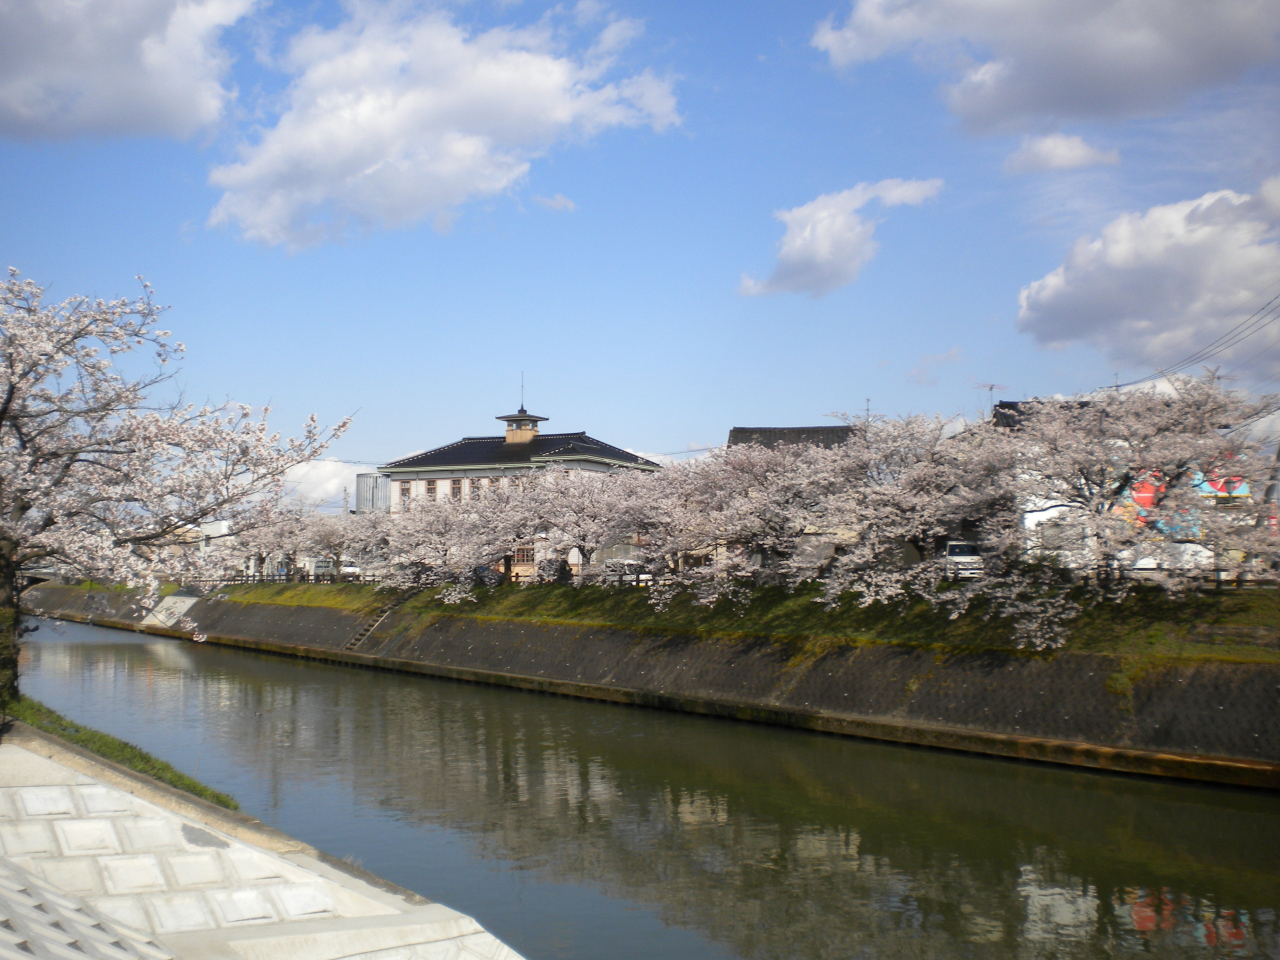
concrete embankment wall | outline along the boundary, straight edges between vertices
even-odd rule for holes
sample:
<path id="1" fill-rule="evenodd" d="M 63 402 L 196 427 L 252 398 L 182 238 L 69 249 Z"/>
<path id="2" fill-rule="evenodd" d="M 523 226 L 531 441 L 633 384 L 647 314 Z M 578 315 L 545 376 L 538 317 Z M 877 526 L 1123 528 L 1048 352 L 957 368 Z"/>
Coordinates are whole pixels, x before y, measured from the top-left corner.
<path id="1" fill-rule="evenodd" d="M 835 645 L 816 655 L 802 656 L 795 645 L 761 638 L 721 639 L 572 624 L 423 615 L 396 610 L 353 650 L 346 650 L 367 620 L 359 614 L 336 609 L 199 600 L 186 613 L 210 641 L 266 651 L 570 695 L 961 750 L 1126 771 L 1280 789 L 1280 665 L 1214 662 L 1160 665 L 1121 685 L 1114 680 L 1125 666 L 1114 656 L 1069 653 L 1035 656 L 993 652 L 945 654 L 896 644 Z M 111 617 L 92 591 L 45 585 L 27 593 L 29 605 L 55 616 L 182 636 L 178 630 L 142 626 L 138 615 Z"/>

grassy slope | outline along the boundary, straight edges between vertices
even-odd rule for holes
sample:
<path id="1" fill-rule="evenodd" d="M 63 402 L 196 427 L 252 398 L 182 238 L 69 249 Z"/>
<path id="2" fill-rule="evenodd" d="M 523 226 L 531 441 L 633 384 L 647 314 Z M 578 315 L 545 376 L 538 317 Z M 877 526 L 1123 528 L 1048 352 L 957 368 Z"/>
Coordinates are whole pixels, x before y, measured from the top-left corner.
<path id="1" fill-rule="evenodd" d="M 683 598 L 659 613 L 648 604 L 644 589 L 541 585 L 476 591 L 477 602 L 445 606 L 430 592 L 413 597 L 405 606 L 426 620 L 441 615 L 571 623 L 700 634 L 713 637 L 768 636 L 806 648 L 834 643 L 898 643 L 947 650 L 1013 649 L 1009 623 L 983 620 L 979 611 L 953 621 L 922 604 L 860 608 L 849 599 L 830 609 L 818 602 L 816 588 L 789 593 L 779 589 L 762 589 L 748 605 L 721 603 L 708 609 Z M 1127 602 L 1094 608 L 1074 622 L 1066 649 L 1119 655 L 1137 673 L 1161 661 L 1280 662 L 1280 591 L 1225 591 L 1174 601 L 1151 594 L 1139 594 Z M 374 611 L 391 596 L 367 585 L 258 585 L 227 588 L 230 597 L 239 601 L 323 606 Z"/>
<path id="2" fill-rule="evenodd" d="M 132 593 L 136 590 L 123 584 L 106 584 L 88 580 L 84 580 L 72 585 L 75 589 L 105 591 L 120 593 Z M 172 595 L 180 589 L 180 585 L 176 583 L 161 583 L 157 595 L 162 598 Z"/>
<path id="3" fill-rule="evenodd" d="M 212 789 L 133 745 L 101 732 L 76 724 L 40 703 L 27 697 L 22 697 L 8 708 L 9 715 L 33 727 L 81 747 L 99 756 L 200 798 L 231 810 L 239 810 L 239 805 L 232 797 Z"/>
<path id="4" fill-rule="evenodd" d="M 391 600 L 392 594 L 381 592 L 373 585 L 349 584 L 242 584 L 229 586 L 218 591 L 218 595 L 240 603 L 261 603 L 294 606 L 324 607 L 372 614 Z"/>

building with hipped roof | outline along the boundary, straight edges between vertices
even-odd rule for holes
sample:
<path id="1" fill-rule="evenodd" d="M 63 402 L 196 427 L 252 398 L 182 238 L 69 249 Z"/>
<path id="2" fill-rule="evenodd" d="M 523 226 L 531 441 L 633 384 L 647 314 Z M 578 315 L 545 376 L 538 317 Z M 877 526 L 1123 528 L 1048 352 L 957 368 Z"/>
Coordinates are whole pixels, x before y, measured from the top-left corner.
<path id="1" fill-rule="evenodd" d="M 358 512 L 399 512 L 401 506 L 415 500 L 479 499 L 487 489 L 496 488 L 512 479 L 546 467 L 599 472 L 614 472 L 625 469 L 656 471 L 660 465 L 587 435 L 584 431 L 569 433 L 542 433 L 539 425 L 548 419 L 530 414 L 522 407 L 515 413 L 494 418 L 506 422 L 504 436 L 467 437 L 450 444 L 379 465 L 376 473 L 358 474 L 356 503 Z"/>

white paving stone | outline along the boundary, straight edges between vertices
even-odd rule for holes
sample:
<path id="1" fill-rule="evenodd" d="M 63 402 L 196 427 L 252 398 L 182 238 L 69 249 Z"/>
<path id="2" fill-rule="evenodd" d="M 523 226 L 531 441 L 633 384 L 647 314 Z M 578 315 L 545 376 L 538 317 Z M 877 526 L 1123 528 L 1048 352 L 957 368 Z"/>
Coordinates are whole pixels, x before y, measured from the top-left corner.
<path id="1" fill-rule="evenodd" d="M 148 934 L 119 924 L 90 908 L 88 904 L 59 890 L 39 877 L 10 861 L 0 861 L 0 959 L 30 960 L 34 957 L 46 960 L 136 960 L 141 957 L 151 960 L 172 960 L 173 954 L 154 942 Z"/>
<path id="2" fill-rule="evenodd" d="M 244 847 L 236 847 L 227 851 L 227 858 L 232 864 L 237 878 L 243 883 L 281 882 L 306 878 L 305 872 L 289 868 L 287 864 L 279 858 L 266 855 Z"/>
<path id="3" fill-rule="evenodd" d="M 134 897 L 86 897 L 86 902 L 100 913 L 120 923 L 139 930 L 150 928 L 150 922 L 142 901 Z"/>
<path id="4" fill-rule="evenodd" d="M 122 895 L 146 893 L 165 890 L 167 886 L 157 858 L 151 855 L 106 857 L 97 860 L 103 871 L 107 891 L 112 894 Z"/>
<path id="5" fill-rule="evenodd" d="M 126 848 L 131 852 L 153 852 L 165 850 L 179 850 L 184 849 L 178 829 L 171 820 L 158 817 L 126 817 L 119 820 L 120 832 Z"/>
<path id="6" fill-rule="evenodd" d="M 155 932 L 162 936 L 166 934 L 213 929 L 217 925 L 202 896 L 197 893 L 181 893 L 146 898 L 145 905 L 152 919 Z"/>
<path id="7" fill-rule="evenodd" d="M 80 896 L 98 895 L 103 893 L 103 887 L 96 862 L 89 858 L 73 858 L 69 859 L 45 859 L 34 861 L 27 861 L 34 872 L 38 872 L 50 885 L 60 890 Z"/>
<path id="8" fill-rule="evenodd" d="M 175 855 L 165 858 L 175 885 L 180 888 L 190 888 L 218 884 L 226 885 L 226 874 L 218 856 L 214 854 L 201 853 Z"/>
<path id="9" fill-rule="evenodd" d="M 272 885 L 266 888 L 270 891 L 288 919 L 313 919 L 320 916 L 332 915 L 337 911 L 331 895 L 322 882 Z"/>
<path id="10" fill-rule="evenodd" d="M 52 829 L 52 825 L 46 822 L 16 820 L 12 822 L 0 822 L 0 848 L 8 858 L 27 856 L 58 856 L 60 852 Z"/>
<path id="11" fill-rule="evenodd" d="M 121 847 L 114 828 L 110 822 L 105 820 L 69 820 L 55 821 L 53 827 L 64 854 L 68 856 L 90 856 L 121 853 Z"/>
<path id="12" fill-rule="evenodd" d="M 440 905 L 415 903 L 366 883 L 305 853 L 296 842 L 255 832 L 234 819 L 211 813 L 194 820 L 177 812 L 173 799 L 144 782 L 134 784 L 106 770 L 101 781 L 10 743 L 0 744 L 0 902 L 24 896 L 6 871 L 22 870 L 45 885 L 47 904 L 55 905 L 59 890 L 72 898 L 56 908 L 100 919 L 103 930 L 132 931 L 128 951 L 122 953 L 107 939 L 88 954 L 149 960 L 223 960 L 233 954 L 250 960 L 515 960 L 519 957 L 468 917 Z M 41 956 L 86 959 L 56 933 L 40 942 Z M 0 926 L 0 960 L 31 960 L 32 956 Z M 62 755 L 82 770 L 100 770 L 93 763 Z"/>
<path id="13" fill-rule="evenodd" d="M 166 627 L 174 627 L 198 599 L 197 597 L 171 596 L 161 600 L 153 609 L 146 614 L 141 622 L 145 625 L 156 625 Z"/>
<path id="14" fill-rule="evenodd" d="M 229 925 L 271 922 L 279 919 L 278 913 L 261 889 L 241 888 L 243 889 L 210 891 L 207 895 L 222 923 Z"/>
<path id="15" fill-rule="evenodd" d="M 78 799 L 88 816 L 120 816 L 134 813 L 134 803 L 129 795 L 101 784 L 92 784 L 72 788 L 74 794 Z"/>
<path id="16" fill-rule="evenodd" d="M 25 787 L 17 791 L 18 805 L 23 815 L 30 818 L 41 817 L 74 817 L 76 813 L 70 789 L 62 786 Z"/>

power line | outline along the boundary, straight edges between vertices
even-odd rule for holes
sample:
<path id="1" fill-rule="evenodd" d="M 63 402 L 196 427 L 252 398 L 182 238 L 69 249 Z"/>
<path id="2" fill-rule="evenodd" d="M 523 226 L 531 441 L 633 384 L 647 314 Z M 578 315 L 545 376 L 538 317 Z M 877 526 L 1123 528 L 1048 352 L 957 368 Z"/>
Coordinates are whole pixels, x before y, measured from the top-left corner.
<path id="1" fill-rule="evenodd" d="M 679 451 L 656 453 L 655 456 L 677 456 L 714 450 L 719 448 L 714 446 L 694 448 Z"/>
<path id="2" fill-rule="evenodd" d="M 1202 363 L 1253 336 L 1280 318 L 1280 307 L 1276 306 L 1280 298 L 1278 293 L 1242 321 L 1216 339 L 1177 363 L 1166 367 L 1153 374 L 1122 384 L 1116 384 L 1117 388 L 1139 385 L 1155 381 L 1194 365 Z"/>

